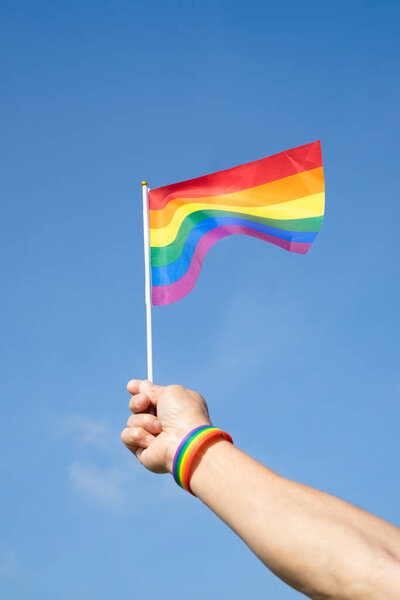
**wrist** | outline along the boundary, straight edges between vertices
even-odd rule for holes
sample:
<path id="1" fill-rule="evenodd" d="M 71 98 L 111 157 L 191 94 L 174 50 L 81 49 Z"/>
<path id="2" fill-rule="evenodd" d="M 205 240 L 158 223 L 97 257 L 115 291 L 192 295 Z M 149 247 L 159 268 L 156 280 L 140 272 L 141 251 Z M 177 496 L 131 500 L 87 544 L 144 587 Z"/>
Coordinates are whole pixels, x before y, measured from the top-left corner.
<path id="1" fill-rule="evenodd" d="M 182 441 L 189 433 L 191 431 L 196 428 L 196 426 L 186 429 L 181 433 L 174 432 L 168 433 L 168 442 L 166 456 L 166 468 L 169 473 L 173 474 L 173 464 L 176 453 Z M 204 425 L 206 426 L 211 424 L 209 423 L 201 423 L 203 424 L 197 425 L 198 427 Z"/>
<path id="2" fill-rule="evenodd" d="M 175 480 L 178 485 L 195 496 L 191 488 L 190 481 L 193 470 L 204 455 L 205 449 L 213 442 L 225 440 L 228 444 L 233 444 L 231 436 L 222 430 L 211 425 L 203 425 L 197 427 L 189 432 L 182 440 L 177 448 L 173 459 L 172 468 L 172 473 Z"/>
<path id="3" fill-rule="evenodd" d="M 180 443 L 181 443 L 182 437 L 180 437 L 176 434 L 170 434 L 170 439 L 167 447 L 166 460 L 166 468 L 169 473 L 172 474 L 173 464 L 174 459 L 175 455 Z"/>
<path id="4" fill-rule="evenodd" d="M 210 426 L 211 422 L 205 418 L 201 420 L 197 419 L 192 421 L 184 426 L 180 426 L 179 430 L 170 431 L 166 432 L 168 436 L 168 440 L 166 456 L 166 462 L 165 466 L 168 472 L 172 474 L 173 464 L 174 458 L 177 450 L 183 439 L 192 431 L 198 427 L 203 426 Z"/>
<path id="5" fill-rule="evenodd" d="M 239 451 L 238 448 L 223 438 L 215 438 L 203 447 L 197 454 L 193 462 L 190 483 L 191 488 L 194 494 L 204 500 L 203 496 L 205 491 L 210 490 L 212 496 L 215 492 L 215 485 L 221 484 L 228 473 L 232 470 L 236 456 Z"/>

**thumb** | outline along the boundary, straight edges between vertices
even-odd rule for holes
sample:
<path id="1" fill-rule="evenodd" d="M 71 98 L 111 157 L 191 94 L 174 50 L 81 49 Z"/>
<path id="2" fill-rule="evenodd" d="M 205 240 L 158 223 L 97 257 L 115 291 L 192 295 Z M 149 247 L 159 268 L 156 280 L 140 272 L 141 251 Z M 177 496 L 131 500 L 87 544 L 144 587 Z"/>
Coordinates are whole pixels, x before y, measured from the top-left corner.
<path id="1" fill-rule="evenodd" d="M 148 380 L 145 380 L 140 383 L 139 389 L 140 393 L 146 395 L 150 400 L 153 406 L 157 406 L 158 399 L 161 393 L 164 388 L 163 386 L 156 385 Z"/>

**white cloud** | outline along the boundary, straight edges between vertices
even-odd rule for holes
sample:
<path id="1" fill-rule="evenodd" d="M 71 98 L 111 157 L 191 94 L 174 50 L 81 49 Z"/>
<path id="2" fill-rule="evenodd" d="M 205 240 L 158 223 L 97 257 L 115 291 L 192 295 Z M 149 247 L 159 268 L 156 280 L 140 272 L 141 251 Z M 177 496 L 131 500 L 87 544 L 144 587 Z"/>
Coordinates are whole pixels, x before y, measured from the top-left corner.
<path id="1" fill-rule="evenodd" d="M 121 469 L 116 467 L 106 468 L 101 468 L 91 463 L 74 462 L 68 468 L 68 473 L 69 479 L 76 492 L 87 501 L 97 506 L 112 508 L 121 508 L 124 503 L 124 493 L 123 488 L 124 478 L 124 474 Z"/>
<path id="2" fill-rule="evenodd" d="M 119 432 L 113 430 L 106 419 L 89 416 L 82 414 L 73 414 L 58 418 L 56 425 L 56 433 L 59 437 L 68 438 L 74 444 L 79 445 L 79 453 L 82 459 L 71 463 L 67 468 L 68 478 L 74 492 L 92 506 L 115 509 L 120 509 L 124 503 L 124 473 L 119 466 L 121 446 Z M 105 466 L 103 461 L 106 456 L 109 464 Z M 93 462 L 93 448 L 96 452 L 95 462 Z M 90 460 L 85 460 L 85 452 L 88 456 L 92 455 Z M 118 465 L 114 460 L 118 458 Z"/>
<path id="3" fill-rule="evenodd" d="M 75 441 L 80 444 L 90 446 L 105 451 L 112 451 L 119 442 L 119 433 L 115 432 L 105 420 L 95 418 L 80 414 L 65 416 L 59 419 L 57 429 L 60 436 L 70 436 Z"/>
<path id="4" fill-rule="evenodd" d="M 13 576 L 17 573 L 18 569 L 18 563 L 17 552 L 14 547 L 10 547 L 2 552 L 0 555 L 0 577 L 8 577 Z"/>
<path id="5" fill-rule="evenodd" d="M 132 510 L 132 497 L 136 498 L 134 505 L 136 511 L 146 510 L 147 505 L 158 505 L 171 499 L 171 488 L 159 476 L 146 474 L 144 467 L 139 464 L 136 458 L 123 448 L 119 435 L 119 431 L 113 430 L 105 418 L 95 418 L 80 414 L 75 414 L 59 418 L 56 425 L 56 434 L 68 439 L 73 444 L 79 444 L 79 459 L 70 463 L 67 467 L 67 474 L 69 483 L 74 493 L 82 499 L 87 505 L 123 513 L 127 509 Z"/>

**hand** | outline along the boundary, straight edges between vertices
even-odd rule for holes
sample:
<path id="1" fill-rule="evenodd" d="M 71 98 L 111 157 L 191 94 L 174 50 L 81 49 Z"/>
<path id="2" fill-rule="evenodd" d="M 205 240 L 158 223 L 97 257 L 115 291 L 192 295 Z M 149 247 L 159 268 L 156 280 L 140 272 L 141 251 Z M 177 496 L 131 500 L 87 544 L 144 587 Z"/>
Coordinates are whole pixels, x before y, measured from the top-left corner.
<path id="1" fill-rule="evenodd" d="M 130 416 L 127 422 L 127 427 L 121 432 L 121 438 L 123 442 L 146 468 L 155 473 L 162 473 L 171 472 L 174 455 L 179 444 L 185 435 L 198 426 L 211 424 L 206 403 L 201 395 L 178 385 L 163 386 L 155 385 L 148 381 L 131 380 L 126 387 L 132 395 L 129 406 L 134 415 Z M 149 414 L 148 410 L 155 410 L 156 415 Z"/>

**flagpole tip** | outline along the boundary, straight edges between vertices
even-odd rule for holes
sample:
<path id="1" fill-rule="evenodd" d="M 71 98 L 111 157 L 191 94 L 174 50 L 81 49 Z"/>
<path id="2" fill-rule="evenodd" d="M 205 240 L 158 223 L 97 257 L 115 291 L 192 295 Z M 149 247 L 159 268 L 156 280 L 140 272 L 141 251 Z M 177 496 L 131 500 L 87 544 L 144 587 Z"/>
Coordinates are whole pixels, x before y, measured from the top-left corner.
<path id="1" fill-rule="evenodd" d="M 148 182 L 144 180 L 143 182 L 142 180 L 141 186 L 148 186 Z"/>

